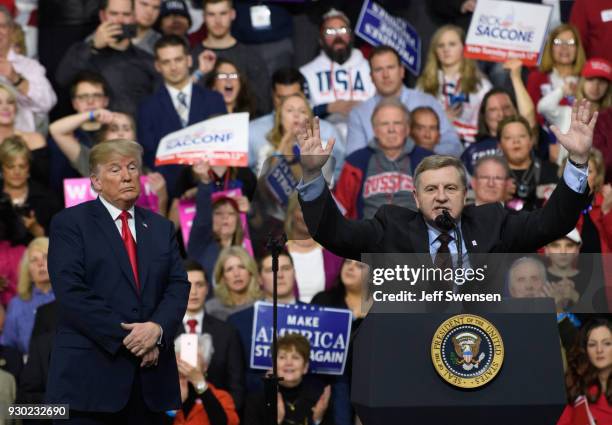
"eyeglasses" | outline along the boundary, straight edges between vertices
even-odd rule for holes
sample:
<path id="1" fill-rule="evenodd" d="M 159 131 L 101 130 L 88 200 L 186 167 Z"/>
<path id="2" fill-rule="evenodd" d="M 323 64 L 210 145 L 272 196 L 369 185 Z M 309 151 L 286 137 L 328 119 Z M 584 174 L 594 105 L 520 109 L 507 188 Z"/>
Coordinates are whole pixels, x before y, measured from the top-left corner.
<path id="1" fill-rule="evenodd" d="M 326 28 L 324 31 L 325 36 L 329 36 L 344 35 L 348 34 L 351 30 L 347 27 L 341 27 L 339 28 Z"/>
<path id="2" fill-rule="evenodd" d="M 216 77 L 217 79 L 224 80 L 228 79 L 233 80 L 237 79 L 239 78 L 238 73 L 218 73 Z"/>
<path id="3" fill-rule="evenodd" d="M 106 96 L 102 93 L 87 93 L 85 94 L 79 94 L 74 96 L 78 101 L 82 101 L 99 100 L 103 99 Z"/>
<path id="4" fill-rule="evenodd" d="M 562 40 L 564 39 L 555 38 L 553 41 L 553 45 L 558 46 L 573 46 L 576 44 L 576 40 L 574 39 Z"/>
<path id="5" fill-rule="evenodd" d="M 485 181 L 488 183 L 492 181 L 495 184 L 500 184 L 506 181 L 506 178 L 499 176 L 491 176 L 479 175 L 475 177 L 481 181 Z"/>

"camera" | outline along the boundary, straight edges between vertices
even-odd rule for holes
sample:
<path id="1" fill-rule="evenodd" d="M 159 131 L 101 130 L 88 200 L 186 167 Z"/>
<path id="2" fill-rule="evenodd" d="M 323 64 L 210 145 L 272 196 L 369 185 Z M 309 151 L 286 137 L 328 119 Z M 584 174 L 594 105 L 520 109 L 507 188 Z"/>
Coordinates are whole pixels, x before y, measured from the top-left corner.
<path id="1" fill-rule="evenodd" d="M 123 24 L 121 25 L 122 33 L 116 36 L 115 37 L 117 41 L 121 41 L 127 39 L 131 39 L 137 36 L 137 25 L 135 24 Z"/>
<path id="2" fill-rule="evenodd" d="M 30 216 L 32 210 L 31 206 L 27 203 L 23 203 L 25 204 L 18 205 L 14 205 L 13 208 L 15 212 L 18 216 L 22 216 L 26 217 Z"/>

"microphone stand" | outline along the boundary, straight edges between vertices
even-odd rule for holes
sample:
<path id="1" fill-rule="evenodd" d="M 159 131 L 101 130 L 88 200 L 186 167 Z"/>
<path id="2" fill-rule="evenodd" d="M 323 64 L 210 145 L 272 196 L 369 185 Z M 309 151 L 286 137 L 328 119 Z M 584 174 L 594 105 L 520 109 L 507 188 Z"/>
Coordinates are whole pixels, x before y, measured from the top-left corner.
<path id="1" fill-rule="evenodd" d="M 277 362 L 278 305 L 277 292 L 277 282 L 279 266 L 279 256 L 283 249 L 287 241 L 287 236 L 283 232 L 277 239 L 270 233 L 267 240 L 266 247 L 271 254 L 272 258 L 273 286 L 273 313 L 272 358 L 272 374 L 264 376 L 264 394 L 265 398 L 264 419 L 264 424 L 269 425 L 278 425 L 278 386 L 281 379 L 278 375 Z"/>

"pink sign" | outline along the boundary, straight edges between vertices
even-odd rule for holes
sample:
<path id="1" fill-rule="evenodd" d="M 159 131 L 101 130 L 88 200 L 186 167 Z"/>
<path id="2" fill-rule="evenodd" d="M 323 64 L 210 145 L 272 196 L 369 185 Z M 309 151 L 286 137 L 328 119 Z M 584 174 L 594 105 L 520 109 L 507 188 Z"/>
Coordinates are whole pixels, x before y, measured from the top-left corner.
<path id="1" fill-rule="evenodd" d="M 179 200 L 179 219 L 185 248 L 187 248 L 190 234 L 196 212 L 196 205 L 195 200 Z M 248 253 L 252 256 L 254 255 L 251 242 L 247 220 L 245 213 L 240 213 L 240 219 L 244 237 L 242 246 L 246 249 Z M 220 191 L 212 193 L 212 203 L 219 199 L 224 197 L 235 198 L 242 196 L 242 192 L 241 189 L 233 189 L 225 191 Z"/>
<path id="2" fill-rule="evenodd" d="M 64 179 L 64 189 L 65 207 L 71 207 L 82 203 L 88 201 L 96 199 L 98 195 L 91 186 L 90 178 L 82 178 Z M 137 206 L 149 209 L 154 212 L 158 212 L 158 198 L 154 191 L 150 187 L 147 176 L 140 176 L 141 188 L 141 193 L 136 203 Z"/>

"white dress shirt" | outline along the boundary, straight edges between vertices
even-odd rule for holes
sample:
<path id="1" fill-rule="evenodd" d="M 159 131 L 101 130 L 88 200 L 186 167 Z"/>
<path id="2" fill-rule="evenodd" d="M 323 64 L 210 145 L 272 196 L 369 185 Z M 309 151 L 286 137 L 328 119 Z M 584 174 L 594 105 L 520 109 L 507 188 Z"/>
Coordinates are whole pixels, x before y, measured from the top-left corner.
<path id="1" fill-rule="evenodd" d="M 101 194 L 99 197 L 100 200 L 111 216 L 118 230 L 120 235 L 122 234 L 122 223 L 120 217 L 122 210 L 119 209 L 106 200 Z M 129 227 L 135 242 L 137 241 L 136 229 L 134 216 L 135 210 L 133 205 L 131 208 L 127 210 L 130 214 L 130 218 L 128 218 L 128 225 Z"/>
<path id="2" fill-rule="evenodd" d="M 188 313 L 184 316 L 183 321 L 183 326 L 185 334 L 190 332 L 190 328 L 187 323 L 188 320 L 193 319 L 197 320 L 196 329 L 196 334 L 202 334 L 202 325 L 205 312 L 203 308 L 200 312 L 194 315 L 191 315 Z"/>
<path id="3" fill-rule="evenodd" d="M 190 82 L 180 90 L 177 89 L 166 84 L 166 87 L 170 95 L 172 102 L 177 113 L 182 120 L 187 123 L 189 120 L 189 115 L 191 102 L 192 90 L 192 82 Z M 184 93 L 186 102 L 187 108 L 181 113 L 183 107 L 180 103 L 178 99 L 178 95 L 180 92 Z"/>

